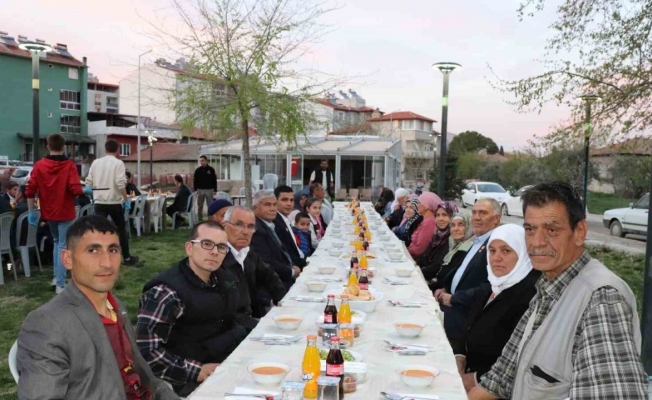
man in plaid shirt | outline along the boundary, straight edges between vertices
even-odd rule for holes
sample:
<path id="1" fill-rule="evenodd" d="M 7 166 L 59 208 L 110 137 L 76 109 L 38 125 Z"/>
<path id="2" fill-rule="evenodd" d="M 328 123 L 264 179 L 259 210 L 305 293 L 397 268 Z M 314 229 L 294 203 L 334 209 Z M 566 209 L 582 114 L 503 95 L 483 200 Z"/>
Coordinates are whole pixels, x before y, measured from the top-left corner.
<path id="1" fill-rule="evenodd" d="M 524 224 L 528 251 L 534 268 L 544 273 L 537 283 L 537 293 L 494 366 L 468 394 L 471 400 L 505 398 L 534 400 L 539 399 L 609 399 L 646 400 L 647 378 L 640 360 L 641 336 L 634 295 L 626 284 L 597 260 L 591 258 L 583 247 L 588 227 L 582 200 L 568 183 L 538 184 L 523 194 Z"/>

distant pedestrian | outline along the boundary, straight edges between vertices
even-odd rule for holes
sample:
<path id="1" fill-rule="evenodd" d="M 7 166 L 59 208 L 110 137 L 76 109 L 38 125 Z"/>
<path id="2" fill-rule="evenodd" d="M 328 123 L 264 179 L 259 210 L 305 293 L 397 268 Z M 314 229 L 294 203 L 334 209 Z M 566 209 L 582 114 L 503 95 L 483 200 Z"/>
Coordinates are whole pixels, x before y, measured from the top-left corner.
<path id="1" fill-rule="evenodd" d="M 127 233 L 127 226 L 125 220 L 125 211 L 131 210 L 131 204 L 126 190 L 127 178 L 124 163 L 116 157 L 118 152 L 118 143 L 114 140 L 108 140 L 105 144 L 106 156 L 96 159 L 91 166 L 85 182 L 89 192 L 93 189 L 94 207 L 95 214 L 106 218 L 110 216 L 117 227 L 125 266 L 133 266 L 139 261 L 139 257 L 130 254 Z"/>
<path id="2" fill-rule="evenodd" d="M 75 197 L 84 194 L 75 163 L 68 159 L 64 154 L 65 138 L 59 134 L 52 134 L 47 137 L 47 147 L 49 151 L 49 155 L 36 162 L 30 176 L 25 193 L 27 198 L 29 211 L 28 218 L 30 224 L 37 225 L 38 218 L 35 212 L 35 203 L 34 198 L 38 195 L 40 207 L 40 216 L 43 221 L 47 221 L 52 234 L 54 243 L 53 262 L 55 290 L 57 294 L 63 291 L 65 284 L 66 270 L 61 260 L 61 253 L 66 247 L 66 236 L 68 229 L 73 223 L 76 217 L 75 204 Z"/>
<path id="3" fill-rule="evenodd" d="M 318 183 L 322 185 L 324 189 L 328 192 L 329 197 L 334 197 L 334 177 L 332 172 L 328 170 L 329 163 L 327 159 L 320 160 L 320 168 L 313 171 L 310 176 L 309 185 L 311 185 L 314 183 Z"/>
<path id="4" fill-rule="evenodd" d="M 199 159 L 200 163 L 200 167 L 197 168 L 194 173 L 193 188 L 197 193 L 198 218 L 201 222 L 203 216 L 204 200 L 207 206 L 211 204 L 213 198 L 217 191 L 217 177 L 214 168 L 208 165 L 206 156 L 202 155 Z"/>

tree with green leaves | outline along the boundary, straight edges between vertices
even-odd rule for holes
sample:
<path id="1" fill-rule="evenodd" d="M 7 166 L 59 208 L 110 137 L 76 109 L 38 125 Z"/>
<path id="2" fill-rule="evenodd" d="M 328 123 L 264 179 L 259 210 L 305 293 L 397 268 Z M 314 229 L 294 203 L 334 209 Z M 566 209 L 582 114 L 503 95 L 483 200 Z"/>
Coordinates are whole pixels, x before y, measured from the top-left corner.
<path id="1" fill-rule="evenodd" d="M 519 112 L 540 111 L 545 104 L 568 105 L 572 111 L 570 120 L 563 123 L 543 139 L 551 143 L 574 141 L 581 142 L 585 134 L 584 123 L 585 112 L 576 99 L 581 95 L 589 93 L 599 95 L 602 100 L 592 105 L 592 122 L 595 127 L 591 139 L 593 143 L 609 143 L 624 135 L 638 135 L 652 125 L 652 49 L 650 39 L 652 25 L 652 0 L 563 0 L 556 8 L 557 17 L 550 27 L 551 35 L 548 39 L 541 63 L 542 73 L 516 80 L 499 79 L 499 71 L 493 71 L 496 77 L 493 86 L 515 100 L 509 101 Z M 522 0 L 518 12 L 521 20 L 533 17 L 546 6 L 553 6 L 549 0 Z"/>
<path id="2" fill-rule="evenodd" d="M 478 152 L 482 150 L 485 150 L 487 154 L 496 154 L 498 151 L 498 146 L 493 140 L 475 131 L 465 131 L 455 136 L 451 142 L 448 152 L 450 157 L 454 157 L 456 158 L 467 152 Z"/>
<path id="3" fill-rule="evenodd" d="M 297 138 L 316 129 L 319 119 L 311 102 L 343 81 L 299 68 L 296 63 L 330 28 L 320 23 L 320 18 L 332 9 L 324 8 L 324 3 L 310 0 L 171 0 L 174 12 L 182 23 L 181 28 L 173 30 L 162 24 L 152 24 L 158 38 L 167 49 L 189 60 L 186 73 L 182 75 L 182 81 L 170 96 L 176 111 L 186 125 L 196 126 L 220 139 L 236 137 L 241 138 L 247 204 L 251 205 L 251 177 L 249 128 L 254 126 L 260 135 L 276 141 L 279 145 L 295 143 Z"/>
<path id="4" fill-rule="evenodd" d="M 454 200 L 460 198 L 465 185 L 464 181 L 457 175 L 456 167 L 457 161 L 455 158 L 447 158 L 446 173 L 445 193 L 438 193 L 439 161 L 434 165 L 438 166 L 433 170 L 430 171 L 431 182 L 429 190 L 432 192 L 436 193 L 444 200 Z"/>

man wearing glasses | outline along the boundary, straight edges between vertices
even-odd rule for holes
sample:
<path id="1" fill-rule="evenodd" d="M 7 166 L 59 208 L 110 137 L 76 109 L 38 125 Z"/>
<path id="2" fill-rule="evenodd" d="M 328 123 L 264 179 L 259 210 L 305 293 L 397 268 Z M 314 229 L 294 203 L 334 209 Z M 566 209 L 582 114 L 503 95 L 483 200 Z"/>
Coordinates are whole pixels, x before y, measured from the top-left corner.
<path id="1" fill-rule="evenodd" d="M 223 228 L 214 221 L 205 221 L 194 226 L 189 239 L 185 244 L 186 257 L 171 268 L 161 273 L 145 285 L 140 301 L 136 340 L 140 351 L 156 376 L 170 383 L 178 395 L 187 396 L 214 371 L 217 366 L 232 352 L 247 335 L 247 330 L 237 322 L 236 313 L 241 299 L 234 276 L 226 269 L 221 267 L 229 249 L 227 235 Z"/>
<path id="2" fill-rule="evenodd" d="M 236 277 L 236 284 L 241 297 L 237 315 L 239 323 L 252 331 L 258 323 L 258 318 L 264 316 L 269 308 L 280 301 L 286 293 L 286 289 L 278 274 L 253 251 L 249 247 L 256 229 L 256 219 L 252 210 L 242 206 L 233 206 L 226 211 L 223 223 L 228 236 L 228 243 L 230 250 L 224 260 L 224 267 Z"/>

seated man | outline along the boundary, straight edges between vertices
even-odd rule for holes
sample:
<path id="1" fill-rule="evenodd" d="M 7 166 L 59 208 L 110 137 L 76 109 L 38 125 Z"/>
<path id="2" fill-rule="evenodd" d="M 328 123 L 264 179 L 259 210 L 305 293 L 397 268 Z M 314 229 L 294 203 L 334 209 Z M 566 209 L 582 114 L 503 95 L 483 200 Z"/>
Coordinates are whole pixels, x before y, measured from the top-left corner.
<path id="1" fill-rule="evenodd" d="M 125 189 L 128 195 L 131 195 L 132 193 L 136 196 L 140 196 L 142 194 L 141 193 L 138 188 L 133 182 L 133 177 L 131 172 L 126 170 L 125 174 L 127 179 L 127 183 L 125 187 Z"/>
<path id="2" fill-rule="evenodd" d="M 12 211 L 12 207 L 9 200 L 9 196 L 5 194 L 1 194 L 0 197 L 0 214 L 1 214 Z M 2 183 L 0 183 L 0 192 L 2 189 Z"/>
<path id="3" fill-rule="evenodd" d="M 274 270 L 269 266 L 249 247 L 254 233 L 256 229 L 254 213 L 248 208 L 241 206 L 235 206 L 229 208 L 226 212 L 223 223 L 228 236 L 230 250 L 223 262 L 224 268 L 229 270 L 236 278 L 236 282 L 240 296 L 240 304 L 238 308 L 238 322 L 249 330 L 253 330 L 258 322 L 257 318 L 264 316 L 268 308 L 280 301 L 286 293 L 286 289 L 281 280 Z"/>
<path id="4" fill-rule="evenodd" d="M 255 194 L 253 200 L 253 210 L 256 217 L 256 229 L 251 242 L 251 249 L 268 264 L 271 266 L 281 279 L 288 290 L 302 271 L 293 263 L 292 259 L 285 250 L 282 243 L 275 231 L 274 221 L 277 215 L 277 199 L 273 192 L 269 190 L 262 190 Z"/>
<path id="5" fill-rule="evenodd" d="M 211 220 L 195 225 L 185 246 L 187 256 L 171 268 L 161 273 L 145 285 L 140 301 L 137 326 L 137 342 L 141 353 L 150 365 L 154 374 L 172 384 L 179 396 L 186 396 L 196 389 L 239 344 L 247 336 L 247 331 L 236 322 L 236 311 L 239 304 L 239 294 L 232 274 L 222 266 L 225 255 L 229 252 L 227 235 L 219 224 Z"/>
<path id="6" fill-rule="evenodd" d="M 294 207 L 294 195 L 293 190 L 288 186 L 282 185 L 275 188 L 274 193 L 277 199 L 277 214 L 273 222 L 276 234 L 282 244 L 284 249 L 291 259 L 293 264 L 301 268 L 305 267 L 306 263 L 304 259 L 308 256 L 300 249 L 292 229 L 292 221 L 290 221 L 289 216 Z"/>
<path id="7" fill-rule="evenodd" d="M 177 174 L 174 178 L 177 191 L 173 203 L 167 207 L 166 212 L 168 216 L 172 217 L 175 212 L 185 212 L 187 209 L 187 205 L 188 199 L 192 193 L 189 187 L 184 184 L 182 176 Z M 177 216 L 177 221 L 176 226 L 178 226 L 185 221 L 184 220 L 183 217 Z"/>
<path id="8" fill-rule="evenodd" d="M 119 276 L 121 252 L 116 226 L 105 218 L 93 215 L 80 218 L 71 225 L 67 232 L 67 248 L 62 251 L 62 263 L 71 273 L 71 281 L 60 294 L 28 315 L 22 325 L 18 340 L 17 365 L 20 376 L 18 387 L 18 399 L 95 399 L 126 400 L 143 399 L 179 399 L 164 382 L 155 378 L 150 368 L 137 349 L 133 331 L 126 307 L 110 293 Z"/>
<path id="9" fill-rule="evenodd" d="M 215 199 L 208 207 L 208 216 L 210 220 L 214 221 L 223 226 L 224 216 L 229 207 L 232 207 L 233 205 L 229 200 L 225 199 Z"/>

